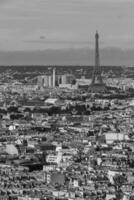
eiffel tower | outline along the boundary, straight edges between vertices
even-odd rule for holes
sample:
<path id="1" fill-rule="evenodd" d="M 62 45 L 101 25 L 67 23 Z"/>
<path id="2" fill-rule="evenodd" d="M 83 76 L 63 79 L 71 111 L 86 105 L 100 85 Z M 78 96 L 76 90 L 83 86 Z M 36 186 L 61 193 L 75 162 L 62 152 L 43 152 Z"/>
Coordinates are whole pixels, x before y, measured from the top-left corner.
<path id="1" fill-rule="evenodd" d="M 89 87 L 89 92 L 97 93 L 101 93 L 106 92 L 106 88 L 107 90 L 105 83 L 103 81 L 101 74 L 102 71 L 101 70 L 100 62 L 99 49 L 99 36 L 98 32 L 96 32 L 95 37 L 95 65 L 93 71 L 91 85 Z"/>

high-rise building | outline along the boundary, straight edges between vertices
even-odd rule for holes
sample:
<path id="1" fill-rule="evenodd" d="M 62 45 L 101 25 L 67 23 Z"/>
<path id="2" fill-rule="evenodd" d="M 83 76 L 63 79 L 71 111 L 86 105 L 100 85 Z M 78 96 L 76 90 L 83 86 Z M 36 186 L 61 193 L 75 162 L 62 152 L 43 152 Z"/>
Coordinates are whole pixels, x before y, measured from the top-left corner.
<path id="1" fill-rule="evenodd" d="M 66 84 L 67 82 L 66 78 L 66 74 L 65 74 L 61 76 L 61 84 Z"/>
<path id="2" fill-rule="evenodd" d="M 37 83 L 38 87 L 43 87 L 44 85 L 44 76 L 38 76 L 37 79 Z"/>
<path id="3" fill-rule="evenodd" d="M 65 74 L 61 75 L 61 84 L 73 84 L 73 82 L 75 79 L 74 75 L 70 74 Z"/>
<path id="4" fill-rule="evenodd" d="M 56 79 L 56 70 L 57 69 L 53 68 L 53 87 L 55 87 Z"/>
<path id="5" fill-rule="evenodd" d="M 74 85 L 75 83 L 75 76 L 71 74 L 59 74 L 61 75 L 56 74 L 56 70 L 54 67 L 53 70 L 51 74 L 47 74 L 43 75 L 37 77 L 37 84 L 40 88 L 47 87 L 55 87 L 61 85 L 59 86 Z"/>
<path id="6" fill-rule="evenodd" d="M 53 82 L 52 77 L 50 74 L 48 77 L 48 87 L 52 87 L 53 86 Z"/>
<path id="7" fill-rule="evenodd" d="M 37 85 L 40 87 L 55 87 L 56 83 L 56 71 L 54 67 L 53 72 L 54 73 L 50 74 L 42 75 L 37 77 Z"/>

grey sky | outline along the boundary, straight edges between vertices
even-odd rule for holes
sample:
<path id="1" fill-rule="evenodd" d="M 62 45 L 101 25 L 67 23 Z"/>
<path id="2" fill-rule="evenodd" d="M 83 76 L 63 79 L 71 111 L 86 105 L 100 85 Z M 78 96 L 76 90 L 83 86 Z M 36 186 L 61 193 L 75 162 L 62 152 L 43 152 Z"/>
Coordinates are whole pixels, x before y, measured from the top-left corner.
<path id="1" fill-rule="evenodd" d="M 106 46 L 114 46 L 124 48 L 134 48 L 134 26 L 133 22 L 134 16 L 134 0 L 0 0 L 0 50 L 39 50 L 50 48 L 54 49 L 59 48 L 73 48 L 86 47 L 88 46 L 92 48 L 94 44 L 94 34 L 97 29 L 100 34 L 100 42 L 102 47 Z"/>

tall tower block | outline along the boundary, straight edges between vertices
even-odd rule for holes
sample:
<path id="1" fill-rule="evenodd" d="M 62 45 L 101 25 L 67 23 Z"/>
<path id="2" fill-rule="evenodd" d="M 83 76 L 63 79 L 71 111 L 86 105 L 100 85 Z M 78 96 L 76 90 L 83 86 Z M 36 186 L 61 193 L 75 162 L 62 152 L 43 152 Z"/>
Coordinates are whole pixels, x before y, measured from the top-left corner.
<path id="1" fill-rule="evenodd" d="M 99 51 L 99 36 L 98 32 L 96 32 L 95 37 L 95 65 L 93 71 L 91 85 L 89 87 L 89 91 L 92 92 L 105 92 L 106 90 L 106 86 L 103 82 L 103 80 L 101 74 L 100 58 Z"/>
<path id="2" fill-rule="evenodd" d="M 53 87 L 55 87 L 55 86 L 56 77 L 55 79 L 56 74 L 56 70 L 57 69 L 53 68 Z"/>

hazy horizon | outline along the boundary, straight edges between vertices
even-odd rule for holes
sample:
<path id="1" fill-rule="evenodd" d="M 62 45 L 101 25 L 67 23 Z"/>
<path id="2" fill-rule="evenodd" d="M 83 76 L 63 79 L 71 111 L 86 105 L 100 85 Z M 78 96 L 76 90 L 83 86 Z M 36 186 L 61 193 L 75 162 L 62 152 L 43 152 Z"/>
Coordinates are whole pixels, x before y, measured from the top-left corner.
<path id="1" fill-rule="evenodd" d="M 54 49 L 26 51 L 0 51 L 0 65 L 29 65 L 94 65 L 94 49 L 84 48 L 80 48 L 72 49 L 74 48 L 67 49 L 69 48 L 66 48 L 62 49 Z M 108 48 L 104 48 L 100 49 L 100 64 L 109 66 L 110 65 L 119 65 L 129 67 L 134 67 L 134 49 L 123 50 L 119 48 L 112 48 L 106 47 Z"/>

